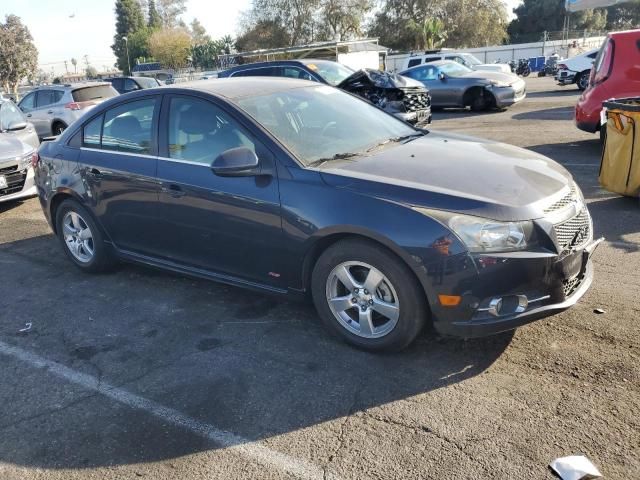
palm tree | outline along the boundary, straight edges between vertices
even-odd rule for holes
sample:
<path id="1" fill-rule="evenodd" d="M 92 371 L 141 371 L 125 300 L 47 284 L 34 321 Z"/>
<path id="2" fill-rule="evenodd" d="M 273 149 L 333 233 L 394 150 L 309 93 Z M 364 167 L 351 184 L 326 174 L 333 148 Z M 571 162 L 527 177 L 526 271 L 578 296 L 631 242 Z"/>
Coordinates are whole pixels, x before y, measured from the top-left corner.
<path id="1" fill-rule="evenodd" d="M 77 75 L 77 61 L 74 57 L 73 59 L 72 57 L 71 62 L 74 67 L 74 70 Z"/>
<path id="2" fill-rule="evenodd" d="M 233 38 L 229 35 L 225 35 L 225 36 L 220 39 L 222 40 L 220 40 L 223 45 L 224 51 L 226 54 L 230 54 L 231 52 L 235 47 L 235 42 Z"/>
<path id="3" fill-rule="evenodd" d="M 415 37 L 414 47 L 418 49 L 433 49 L 439 47 L 447 39 L 447 34 L 445 30 L 445 26 L 442 20 L 436 17 L 432 17 L 430 18 L 426 18 L 422 23 L 418 23 L 411 19 L 408 23 L 408 28 L 414 33 Z"/>

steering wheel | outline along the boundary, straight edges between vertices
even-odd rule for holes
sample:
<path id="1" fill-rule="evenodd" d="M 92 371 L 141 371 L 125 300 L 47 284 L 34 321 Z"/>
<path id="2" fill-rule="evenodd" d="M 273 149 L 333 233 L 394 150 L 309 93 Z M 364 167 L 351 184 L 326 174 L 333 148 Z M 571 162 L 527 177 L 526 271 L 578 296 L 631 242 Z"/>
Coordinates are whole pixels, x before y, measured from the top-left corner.
<path id="1" fill-rule="evenodd" d="M 323 126 L 321 133 L 322 136 L 325 136 L 328 130 L 332 129 L 337 127 L 337 122 L 335 121 L 329 121 L 328 123 Z"/>

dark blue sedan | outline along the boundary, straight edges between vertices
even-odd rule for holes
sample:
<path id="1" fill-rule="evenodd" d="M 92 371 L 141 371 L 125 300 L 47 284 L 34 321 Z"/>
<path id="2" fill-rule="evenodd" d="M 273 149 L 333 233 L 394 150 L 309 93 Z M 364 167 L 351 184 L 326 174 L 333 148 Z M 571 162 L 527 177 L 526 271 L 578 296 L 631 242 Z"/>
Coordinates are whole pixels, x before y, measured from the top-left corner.
<path id="1" fill-rule="evenodd" d="M 373 350 L 400 349 L 409 344 L 429 321 L 439 333 L 470 337 L 508 330 L 570 307 L 586 292 L 592 280 L 593 225 L 579 189 L 565 168 L 539 154 L 500 143 L 416 129 L 362 100 L 332 87 L 294 79 L 241 78 L 200 82 L 140 91 L 113 98 L 87 113 L 56 140 L 42 145 L 36 166 L 36 181 L 41 205 L 68 258 L 84 272 L 107 270 L 117 258 L 265 292 L 302 295 L 310 292 L 321 318 L 329 328 L 356 346 Z"/>

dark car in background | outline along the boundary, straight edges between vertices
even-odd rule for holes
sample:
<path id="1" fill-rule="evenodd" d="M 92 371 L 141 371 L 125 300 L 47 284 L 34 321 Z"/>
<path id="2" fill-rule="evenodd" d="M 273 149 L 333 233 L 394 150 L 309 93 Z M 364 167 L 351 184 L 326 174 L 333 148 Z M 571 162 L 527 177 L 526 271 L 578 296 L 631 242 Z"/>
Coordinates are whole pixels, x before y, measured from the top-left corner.
<path id="1" fill-rule="evenodd" d="M 337 62 L 326 60 L 301 59 L 247 64 L 234 67 L 219 73 L 217 78 L 234 77 L 261 76 L 284 77 L 314 81 L 330 85 L 362 97 L 385 111 L 394 115 L 409 123 L 420 126 L 431 123 L 431 101 L 428 90 L 419 82 L 394 74 L 372 69 L 364 69 L 355 71 L 348 67 Z"/>
<path id="2" fill-rule="evenodd" d="M 285 78 L 234 78 L 140 91 L 105 102 L 55 141 L 43 143 L 35 172 L 42 209 L 69 259 L 84 272 L 104 271 L 117 258 L 265 292 L 302 295 L 309 292 L 325 325 L 354 345 L 371 350 L 400 349 L 409 344 L 429 321 L 439 333 L 469 337 L 506 331 L 574 305 L 588 289 L 594 276 L 590 257 L 598 242 L 593 240 L 591 219 L 578 186 L 564 167 L 537 153 L 497 142 L 416 129 L 355 96 L 325 85 Z"/>
<path id="3" fill-rule="evenodd" d="M 523 100 L 526 95 L 526 83 L 515 74 L 498 72 L 472 70 L 457 62 L 448 60 L 442 60 L 420 65 L 401 72 L 399 74 L 421 82 L 430 90 L 432 107 L 469 107 L 476 112 L 493 108 L 504 108 Z"/>
<path id="4" fill-rule="evenodd" d="M 122 76 L 120 77 L 113 77 L 105 79 L 105 81 L 109 82 L 118 93 L 122 94 L 138 90 L 157 87 L 162 84 L 157 79 L 150 77 L 138 76 L 140 77 L 132 76 Z"/>

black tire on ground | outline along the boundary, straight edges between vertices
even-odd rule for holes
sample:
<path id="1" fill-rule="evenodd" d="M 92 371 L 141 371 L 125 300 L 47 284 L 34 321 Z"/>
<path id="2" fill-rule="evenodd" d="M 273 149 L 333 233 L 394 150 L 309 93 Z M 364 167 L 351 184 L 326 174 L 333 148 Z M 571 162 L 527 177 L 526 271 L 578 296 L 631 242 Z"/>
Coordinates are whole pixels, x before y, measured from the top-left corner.
<path id="1" fill-rule="evenodd" d="M 53 136 L 57 136 L 61 134 L 68 127 L 62 122 L 55 122 L 52 126 L 52 134 Z"/>
<path id="2" fill-rule="evenodd" d="M 76 200 L 70 199 L 65 199 L 58 207 L 55 213 L 55 222 L 57 235 L 63 250 L 67 256 L 80 270 L 90 273 L 95 273 L 106 272 L 113 268 L 116 262 L 104 242 L 104 235 L 94 220 L 90 212 L 79 204 Z M 88 262 L 82 262 L 74 257 L 65 242 L 63 231 L 63 220 L 66 213 L 72 211 L 80 215 L 91 232 L 93 239 L 94 255 Z"/>
<path id="3" fill-rule="evenodd" d="M 479 112 L 487 110 L 491 107 L 493 103 L 493 99 L 490 95 L 492 94 L 482 91 L 477 92 L 472 99 L 470 106 L 471 110 L 475 112 Z"/>
<path id="4" fill-rule="evenodd" d="M 373 242 L 357 239 L 350 239 L 337 242 L 322 253 L 315 265 L 312 273 L 311 286 L 313 300 L 320 317 L 330 330 L 347 342 L 359 348 L 372 351 L 398 351 L 409 345 L 422 330 L 429 315 L 424 293 L 420 284 L 406 264 L 387 249 Z M 348 261 L 364 262 L 379 270 L 391 283 L 397 294 L 400 310 L 397 324 L 390 332 L 380 338 L 363 338 L 349 331 L 341 325 L 332 312 L 327 299 L 327 281 L 333 269 L 340 264 Z"/>
<path id="5" fill-rule="evenodd" d="M 587 88 L 589 80 L 590 71 L 587 70 L 576 75 L 575 83 L 580 91 L 584 91 Z"/>

